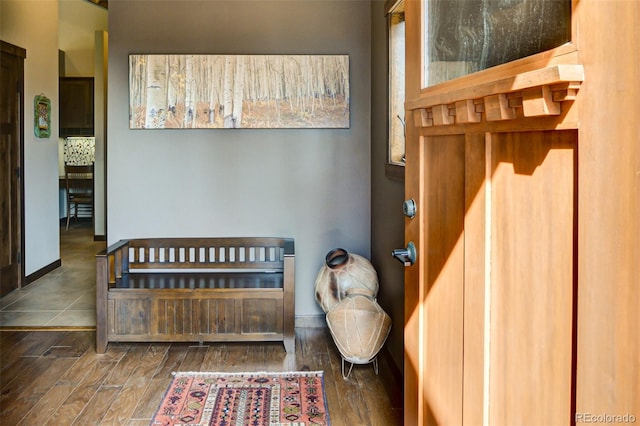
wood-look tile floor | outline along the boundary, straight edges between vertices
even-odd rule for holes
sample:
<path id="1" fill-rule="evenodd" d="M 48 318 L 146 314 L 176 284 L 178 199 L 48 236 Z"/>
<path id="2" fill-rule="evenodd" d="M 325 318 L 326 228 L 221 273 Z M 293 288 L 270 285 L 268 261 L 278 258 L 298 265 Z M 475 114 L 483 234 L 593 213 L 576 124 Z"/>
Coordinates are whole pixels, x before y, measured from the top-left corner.
<path id="1" fill-rule="evenodd" d="M 91 331 L 0 331 L 0 425 L 148 425 L 170 382 L 172 371 L 279 371 L 324 370 L 327 401 L 331 423 L 335 426 L 393 426 L 402 424 L 401 409 L 394 409 L 382 377 L 383 363 L 380 376 L 375 374 L 371 365 L 356 365 L 347 380 L 342 378 L 340 357 L 326 328 L 304 328 L 296 330 L 296 355 L 287 355 L 280 343 L 230 343 L 195 345 L 184 343 L 110 343 L 105 354 L 95 354 L 95 333 Z"/>
<path id="2" fill-rule="evenodd" d="M 105 248 L 105 243 L 93 241 L 91 226 L 81 222 L 72 225 L 68 231 L 61 229 L 61 256 L 62 266 L 20 290 L 14 291 L 0 300 L 0 425 L 148 425 L 170 381 L 172 371 L 276 371 L 323 370 L 331 424 L 335 426 L 402 425 L 401 378 L 391 377 L 391 371 L 381 358 L 380 375 L 375 374 L 371 365 L 355 366 L 347 381 L 342 378 L 339 354 L 326 328 L 296 328 L 296 355 L 287 355 L 280 343 L 240 343 L 193 345 L 185 343 L 110 343 L 106 354 L 95 354 L 95 253 Z"/>
<path id="3" fill-rule="evenodd" d="M 61 266 L 22 288 L 14 291 L 0 299 L 0 328 L 17 327 L 63 327 L 86 329 L 95 328 L 95 254 L 106 247 L 105 241 L 94 241 L 92 225 L 86 221 L 72 222 L 68 231 L 62 226 L 60 230 L 60 252 Z"/>

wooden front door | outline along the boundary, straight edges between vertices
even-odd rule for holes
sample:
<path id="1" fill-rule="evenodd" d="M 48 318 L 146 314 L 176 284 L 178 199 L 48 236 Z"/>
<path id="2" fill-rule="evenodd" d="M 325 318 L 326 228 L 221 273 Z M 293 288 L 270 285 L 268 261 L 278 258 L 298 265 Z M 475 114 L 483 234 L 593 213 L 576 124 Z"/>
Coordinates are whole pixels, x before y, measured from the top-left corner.
<path id="1" fill-rule="evenodd" d="M 27 53 L 22 49 L 4 42 L 0 42 L 1 47 L 0 72 L 0 206 L 0 297 L 19 287 L 24 274 L 21 264 L 23 234 L 22 229 L 22 192 L 21 174 L 24 102 L 23 98 L 24 76 L 24 59 Z"/>
<path id="2" fill-rule="evenodd" d="M 557 59 L 547 55 L 535 56 L 425 88 L 423 82 L 421 1 L 405 3 L 407 40 L 406 62 L 406 150 L 405 197 L 415 201 L 416 214 L 405 219 L 405 242 L 416 245 L 416 261 L 405 269 L 405 425 L 461 425 L 572 424 L 576 412 L 577 261 L 578 193 L 578 113 L 573 104 L 585 78 L 582 66 L 577 63 L 574 45 L 557 50 Z"/>
<path id="3" fill-rule="evenodd" d="M 543 424 L 569 424 L 572 415 L 574 372 L 574 249 L 577 131 L 475 132 L 447 135 L 432 135 L 422 128 L 407 151 L 407 195 L 416 201 L 418 214 L 407 222 L 406 238 L 417 246 L 418 261 L 406 270 L 407 317 L 405 339 L 407 346 L 406 424 L 526 424 L 535 419 Z"/>

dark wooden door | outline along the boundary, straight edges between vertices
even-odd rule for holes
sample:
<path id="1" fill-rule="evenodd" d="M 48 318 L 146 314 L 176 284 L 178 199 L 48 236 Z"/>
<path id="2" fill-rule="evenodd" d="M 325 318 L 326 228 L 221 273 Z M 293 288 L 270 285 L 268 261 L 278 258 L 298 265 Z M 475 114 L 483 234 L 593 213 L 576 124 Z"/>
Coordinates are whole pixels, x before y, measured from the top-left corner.
<path id="1" fill-rule="evenodd" d="M 23 236 L 22 215 L 23 195 L 21 173 L 23 138 L 24 104 L 23 94 L 24 90 L 24 59 L 27 55 L 25 50 L 7 43 L 0 41 L 1 48 L 0 73 L 0 297 L 19 287 L 24 274 L 21 261 Z"/>

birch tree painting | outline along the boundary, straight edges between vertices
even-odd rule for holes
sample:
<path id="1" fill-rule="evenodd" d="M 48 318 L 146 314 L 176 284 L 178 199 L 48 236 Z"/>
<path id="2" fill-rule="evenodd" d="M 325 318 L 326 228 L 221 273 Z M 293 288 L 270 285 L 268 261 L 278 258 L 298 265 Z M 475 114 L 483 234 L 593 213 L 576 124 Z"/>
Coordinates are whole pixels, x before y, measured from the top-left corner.
<path id="1" fill-rule="evenodd" d="M 349 60 L 348 55 L 129 55 L 130 115 L 130 129 L 219 128 L 348 128 L 350 123 L 349 72 Z"/>

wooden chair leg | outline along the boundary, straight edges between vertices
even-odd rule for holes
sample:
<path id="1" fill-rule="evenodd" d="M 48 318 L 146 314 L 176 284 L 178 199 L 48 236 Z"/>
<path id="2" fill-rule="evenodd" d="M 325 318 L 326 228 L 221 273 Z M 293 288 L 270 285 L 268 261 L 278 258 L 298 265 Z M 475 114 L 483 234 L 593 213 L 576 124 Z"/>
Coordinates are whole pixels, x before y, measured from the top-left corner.
<path id="1" fill-rule="evenodd" d="M 71 211 L 70 204 L 71 204 L 68 199 L 67 202 L 67 212 L 66 229 L 67 231 L 69 227 L 70 217 L 70 209 Z"/>

